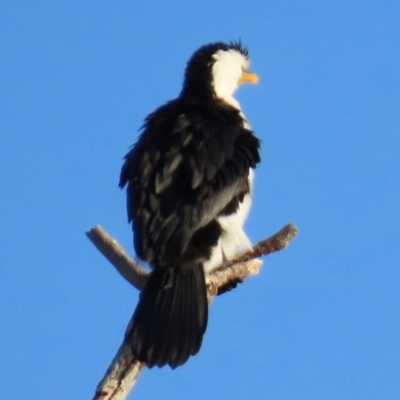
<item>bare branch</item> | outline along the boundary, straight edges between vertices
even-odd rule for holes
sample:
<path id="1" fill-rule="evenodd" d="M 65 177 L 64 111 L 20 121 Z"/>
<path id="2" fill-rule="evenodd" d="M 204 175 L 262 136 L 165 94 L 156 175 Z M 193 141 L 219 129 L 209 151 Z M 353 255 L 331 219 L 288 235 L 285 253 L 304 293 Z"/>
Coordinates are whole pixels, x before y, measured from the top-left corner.
<path id="1" fill-rule="evenodd" d="M 139 290 L 142 290 L 147 279 L 147 272 L 131 259 L 130 257 L 118 242 L 113 238 L 99 225 L 98 225 L 85 233 L 95 246 L 107 259 L 126 280 Z"/>
<path id="2" fill-rule="evenodd" d="M 147 279 L 147 271 L 134 262 L 118 242 L 113 238 L 99 225 L 98 225 L 85 233 L 95 246 L 127 281 L 140 291 L 143 287 Z M 297 234 L 297 228 L 292 224 L 288 224 L 275 234 L 270 237 L 259 242 L 250 251 L 240 254 L 233 260 L 223 264 L 217 271 L 220 271 L 240 262 L 245 262 L 256 258 L 265 255 L 284 249 L 288 244 Z M 242 281 L 246 277 L 253 274 L 250 273 L 241 277 Z M 234 273 L 230 276 L 234 277 Z"/>
<path id="3" fill-rule="evenodd" d="M 226 287 L 231 288 L 235 287 L 237 282 L 242 282 L 246 278 L 258 274 L 260 268 L 263 262 L 259 259 L 256 259 L 245 262 L 240 262 L 221 268 L 217 270 L 213 271 L 207 279 L 208 302 L 211 303 L 213 299 L 216 295 L 224 293 L 226 290 L 221 291 L 221 289 Z M 232 283 L 235 285 L 232 287 Z"/>
<path id="4" fill-rule="evenodd" d="M 132 354 L 130 346 L 127 345 L 123 342 L 107 371 L 104 377 L 100 382 L 96 389 L 96 392 L 93 400 L 122 400 L 126 398 L 144 368 L 145 364 L 135 360 Z"/>
<path id="5" fill-rule="evenodd" d="M 284 249 L 297 234 L 297 228 L 292 224 L 288 224 L 275 234 L 268 238 L 257 243 L 252 250 L 238 255 L 234 260 L 225 263 L 218 269 L 212 272 L 207 278 L 208 301 L 211 302 L 216 295 L 224 292 L 226 287 L 230 288 L 247 278 L 258 273 L 263 261 L 255 258 Z M 134 359 L 130 346 L 124 340 L 105 375 L 97 387 L 93 400 L 122 400 L 126 398 L 144 367 L 144 364 Z M 85 233 L 96 247 L 110 262 L 123 277 L 136 288 L 140 290 L 144 287 L 148 273 L 130 258 L 121 246 L 99 225 Z"/>
<path id="6" fill-rule="evenodd" d="M 230 264 L 233 264 L 239 262 L 243 262 L 251 260 L 261 256 L 268 255 L 274 252 L 282 250 L 287 247 L 290 241 L 297 235 L 298 231 L 294 224 L 291 223 L 286 225 L 280 230 L 276 233 L 268 238 L 258 242 L 250 251 L 237 255 L 234 260 L 232 260 Z"/>

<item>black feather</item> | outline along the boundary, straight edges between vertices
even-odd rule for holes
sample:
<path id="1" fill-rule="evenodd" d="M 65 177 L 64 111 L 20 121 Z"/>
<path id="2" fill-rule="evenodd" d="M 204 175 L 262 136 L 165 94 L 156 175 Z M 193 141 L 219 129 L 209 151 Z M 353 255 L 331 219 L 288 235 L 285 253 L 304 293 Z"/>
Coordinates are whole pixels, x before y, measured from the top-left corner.
<path id="1" fill-rule="evenodd" d="M 127 340 L 131 343 L 133 352 L 139 361 L 145 361 L 148 367 L 162 366 L 168 363 L 173 369 L 187 361 L 190 355 L 196 354 L 200 349 L 202 338 L 206 328 L 208 309 L 205 285 L 204 270 L 198 266 L 194 268 L 183 269 L 178 267 L 171 269 L 155 269 L 140 296 L 139 302 L 133 317 L 133 322 L 127 334 Z"/>

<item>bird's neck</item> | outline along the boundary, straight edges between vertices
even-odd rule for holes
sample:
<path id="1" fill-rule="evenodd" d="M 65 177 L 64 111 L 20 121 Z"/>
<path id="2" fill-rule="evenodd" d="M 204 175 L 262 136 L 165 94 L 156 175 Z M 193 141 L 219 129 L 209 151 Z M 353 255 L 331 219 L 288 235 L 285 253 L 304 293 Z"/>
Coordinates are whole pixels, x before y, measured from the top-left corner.
<path id="1" fill-rule="evenodd" d="M 219 96 L 212 92 L 208 92 L 206 91 L 202 92 L 198 91 L 194 93 L 190 91 L 183 89 L 179 96 L 183 101 L 187 103 L 198 104 L 211 104 L 217 102 L 219 103 L 222 102 L 231 107 L 232 107 L 241 112 L 241 108 L 239 102 L 231 95 L 221 95 Z"/>
<path id="2" fill-rule="evenodd" d="M 241 108 L 239 102 L 232 96 L 234 95 L 222 95 L 224 96 L 220 96 L 216 97 L 218 98 L 227 104 L 235 108 L 241 112 Z"/>
<path id="3" fill-rule="evenodd" d="M 182 90 L 182 91 L 179 97 L 185 104 L 205 107 L 215 104 L 219 106 L 224 105 L 230 108 L 231 107 L 238 111 L 240 116 L 243 121 L 243 128 L 251 130 L 251 127 L 246 118 L 241 108 L 239 103 L 232 95 L 228 96 L 218 97 L 214 94 L 206 96 L 203 95 L 206 93 L 202 92 L 203 96 L 198 96 L 198 91 L 195 96 L 189 91 Z"/>

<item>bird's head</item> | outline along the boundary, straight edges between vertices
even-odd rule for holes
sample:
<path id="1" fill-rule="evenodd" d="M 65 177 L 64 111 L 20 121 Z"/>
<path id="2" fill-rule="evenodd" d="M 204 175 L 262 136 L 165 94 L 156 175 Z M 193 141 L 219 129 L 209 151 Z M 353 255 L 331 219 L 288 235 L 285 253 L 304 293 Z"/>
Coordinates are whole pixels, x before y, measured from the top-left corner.
<path id="1" fill-rule="evenodd" d="M 257 75 L 248 71 L 249 63 L 248 50 L 239 42 L 235 42 L 227 44 L 221 42 L 217 42 L 203 46 L 195 52 L 189 61 L 185 72 L 184 83 L 181 95 L 187 97 L 204 101 L 213 98 L 219 98 L 234 106 L 238 107 L 237 101 L 233 98 L 233 94 L 240 84 L 247 82 L 250 83 L 257 83 L 258 79 Z"/>

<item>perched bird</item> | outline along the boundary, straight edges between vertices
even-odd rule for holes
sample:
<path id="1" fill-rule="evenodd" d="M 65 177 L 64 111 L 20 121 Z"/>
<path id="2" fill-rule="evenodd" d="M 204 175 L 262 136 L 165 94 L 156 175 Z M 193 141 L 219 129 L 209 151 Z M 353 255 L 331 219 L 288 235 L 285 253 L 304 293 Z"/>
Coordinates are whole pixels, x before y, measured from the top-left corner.
<path id="1" fill-rule="evenodd" d="M 127 210 L 134 234 L 134 247 L 138 257 L 148 262 L 152 269 L 145 287 L 142 292 L 130 326 L 126 334 L 126 341 L 131 345 L 134 356 L 149 367 L 169 365 L 173 368 L 180 366 L 199 351 L 207 325 L 208 309 L 205 275 L 232 257 L 239 250 L 249 248 L 250 242 L 242 228 L 251 204 L 253 169 L 259 161 L 259 144 L 233 95 L 240 84 L 246 82 L 257 83 L 257 76 L 248 71 L 248 52 L 239 41 L 228 44 L 217 42 L 203 46 L 195 52 L 187 64 L 182 91 L 177 98 L 158 108 L 146 118 L 139 139 L 125 157 L 120 177 L 120 187 L 127 185 Z"/>

